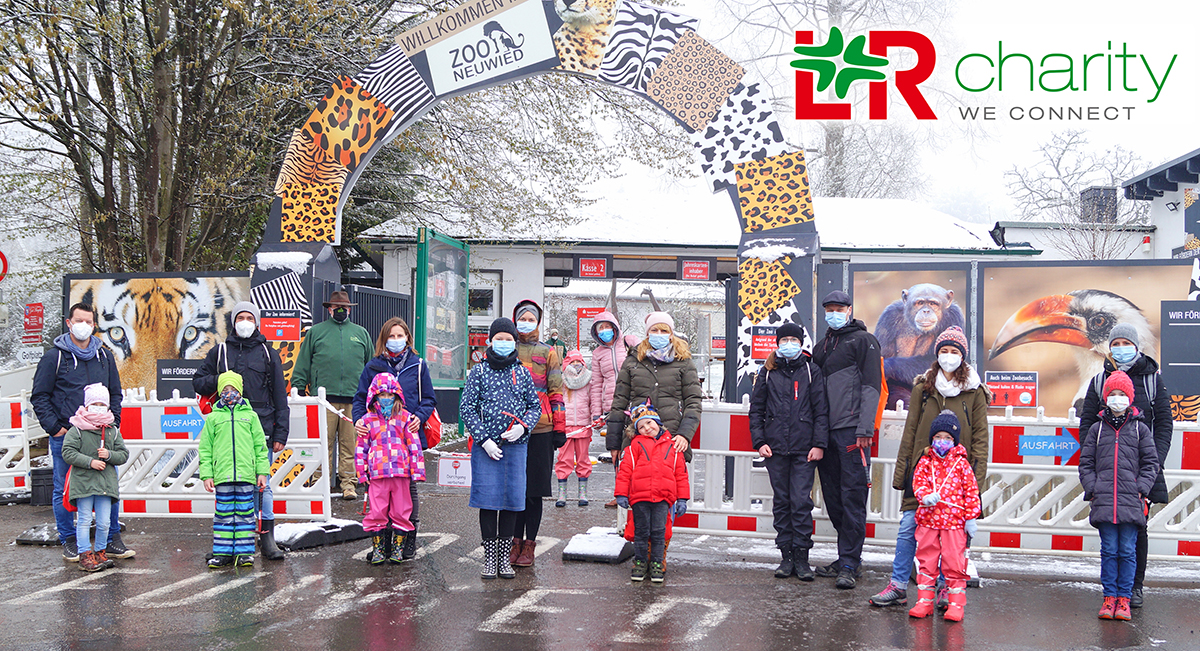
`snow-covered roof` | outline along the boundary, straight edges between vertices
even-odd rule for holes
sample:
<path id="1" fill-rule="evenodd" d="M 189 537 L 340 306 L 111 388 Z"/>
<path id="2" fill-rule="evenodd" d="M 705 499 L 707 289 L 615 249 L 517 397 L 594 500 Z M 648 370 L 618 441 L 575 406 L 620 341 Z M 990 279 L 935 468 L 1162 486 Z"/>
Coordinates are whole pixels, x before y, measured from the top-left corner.
<path id="1" fill-rule="evenodd" d="M 522 233 L 507 232 L 476 239 L 501 242 L 551 239 L 555 241 L 722 247 L 737 247 L 741 238 L 734 206 L 725 193 L 710 195 L 699 194 L 674 198 L 677 202 L 669 209 L 648 209 L 633 198 L 617 197 L 578 210 L 579 221 L 557 231 L 552 238 L 538 237 L 532 229 Z M 816 198 L 813 204 L 822 248 L 992 250 L 999 249 L 989 235 L 987 226 L 966 222 L 917 202 L 898 199 Z M 410 223 L 397 219 L 367 230 L 363 236 L 374 240 L 415 238 L 416 230 Z M 462 230 L 451 226 L 442 231 L 453 237 Z"/>

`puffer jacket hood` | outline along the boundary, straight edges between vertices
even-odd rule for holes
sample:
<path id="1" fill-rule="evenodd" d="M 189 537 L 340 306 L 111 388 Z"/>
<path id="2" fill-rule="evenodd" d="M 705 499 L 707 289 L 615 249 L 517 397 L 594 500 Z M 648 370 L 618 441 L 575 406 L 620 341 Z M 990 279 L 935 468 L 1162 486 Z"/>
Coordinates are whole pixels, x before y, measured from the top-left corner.
<path id="1" fill-rule="evenodd" d="M 540 327 L 543 320 L 544 313 L 540 305 L 535 301 L 531 299 L 526 299 L 517 303 L 513 310 L 512 316 L 513 324 L 517 323 L 517 318 L 520 312 L 527 306 L 531 306 L 535 309 L 537 316 L 537 327 L 532 332 L 525 334 L 518 333 L 518 342 L 532 343 L 540 341 Z"/>
<path id="2" fill-rule="evenodd" d="M 408 430 L 408 422 L 413 416 L 402 407 L 386 417 L 375 407 L 378 394 L 385 392 L 395 393 L 403 406 L 403 394 L 395 375 L 385 372 L 377 375 L 372 381 L 367 398 L 368 412 L 363 418 L 363 424 L 367 429 L 366 434 L 357 436 L 355 455 L 355 469 L 360 482 L 379 478 L 408 477 L 415 481 L 425 481 L 424 459 L 421 440 Z"/>
<path id="3" fill-rule="evenodd" d="M 401 406 L 406 405 L 402 389 L 399 382 L 395 376 L 390 373 L 383 372 L 376 375 L 369 386 L 367 394 L 367 406 L 369 411 L 375 411 L 375 400 L 379 393 L 389 392 L 395 394 L 399 399 Z"/>
<path id="4" fill-rule="evenodd" d="M 614 346 L 621 342 L 622 331 L 616 316 L 612 312 L 605 310 L 595 316 L 590 331 L 593 340 L 600 346 Z M 608 323 L 613 327 L 614 333 L 613 340 L 605 344 L 598 336 L 597 326 L 602 323 Z"/>
<path id="5" fill-rule="evenodd" d="M 592 352 L 591 366 L 593 377 L 589 385 L 590 397 L 590 404 L 595 412 L 593 415 L 607 415 L 611 409 L 619 372 L 628 354 L 628 345 L 621 333 L 620 325 L 615 315 L 608 310 L 596 315 L 591 328 L 591 335 L 598 345 Z M 613 326 L 615 334 L 612 341 L 606 344 L 598 338 L 596 325 L 607 321 Z"/>

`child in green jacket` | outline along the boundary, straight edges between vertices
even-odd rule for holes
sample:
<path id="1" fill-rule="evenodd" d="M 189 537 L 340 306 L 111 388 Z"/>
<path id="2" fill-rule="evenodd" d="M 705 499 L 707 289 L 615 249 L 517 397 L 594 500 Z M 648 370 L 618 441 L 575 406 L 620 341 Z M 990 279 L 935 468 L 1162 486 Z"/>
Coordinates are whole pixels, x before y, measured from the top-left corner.
<path id="1" fill-rule="evenodd" d="M 72 426 L 65 436 L 62 449 L 62 460 L 70 465 L 69 484 L 69 499 L 78 509 L 76 532 L 81 570 L 92 572 L 115 566 L 105 551 L 113 505 L 118 498 L 118 478 L 115 466 L 126 463 L 129 453 L 114 422 L 114 416 L 109 407 L 109 391 L 102 383 L 85 386 L 83 403 L 69 420 Z M 89 535 L 94 513 L 97 529 L 94 550 Z"/>
<path id="2" fill-rule="evenodd" d="M 260 489 L 267 485 L 269 464 L 264 432 L 258 417 L 242 395 L 243 381 L 238 373 L 227 371 L 218 376 L 219 399 L 206 419 L 199 438 L 199 474 L 207 491 L 217 493 L 213 525 L 213 557 L 207 562 L 210 570 L 234 565 L 252 567 L 255 548 L 254 493 L 256 483 Z"/>

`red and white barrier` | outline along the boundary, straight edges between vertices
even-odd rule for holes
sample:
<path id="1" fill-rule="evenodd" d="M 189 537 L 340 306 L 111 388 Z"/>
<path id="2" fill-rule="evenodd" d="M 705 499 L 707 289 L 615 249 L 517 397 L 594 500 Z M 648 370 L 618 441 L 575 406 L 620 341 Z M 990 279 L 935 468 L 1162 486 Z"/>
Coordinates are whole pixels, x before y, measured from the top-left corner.
<path id="1" fill-rule="evenodd" d="M 18 396 L 0 399 L 0 490 L 13 489 L 27 489 L 29 485 L 28 475 L 30 468 L 28 437 L 25 426 L 27 420 L 24 415 L 28 405 L 28 394 L 23 392 Z"/>

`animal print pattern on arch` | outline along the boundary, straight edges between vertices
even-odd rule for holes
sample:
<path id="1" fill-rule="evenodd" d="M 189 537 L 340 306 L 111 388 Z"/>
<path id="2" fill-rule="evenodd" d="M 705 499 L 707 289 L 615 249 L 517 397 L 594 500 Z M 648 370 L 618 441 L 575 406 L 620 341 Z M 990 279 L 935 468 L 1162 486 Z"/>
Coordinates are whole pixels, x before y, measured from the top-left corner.
<path id="1" fill-rule="evenodd" d="M 785 257 L 780 260 L 766 262 L 757 258 L 744 258 L 739 263 L 738 305 L 743 314 L 754 323 L 758 323 L 767 318 L 770 314 L 789 302 L 802 291 L 784 267 L 791 262 L 791 257 Z"/>
<path id="2" fill-rule="evenodd" d="M 280 194 L 282 199 L 281 216 L 281 242 L 334 242 L 337 234 L 337 207 L 342 184 L 301 183 L 285 183 Z"/>
<path id="3" fill-rule="evenodd" d="M 352 170 L 356 168 L 361 157 L 367 153 L 378 136 L 382 134 L 393 115 L 393 111 L 381 102 L 349 76 L 341 75 L 322 99 L 302 128 L 316 145 L 329 158 Z"/>
<path id="4" fill-rule="evenodd" d="M 560 65 L 554 69 L 597 77 L 612 31 L 617 9 L 618 0 L 574 0 L 570 2 L 555 0 L 554 5 L 556 13 L 564 21 L 552 37 Z"/>
<path id="5" fill-rule="evenodd" d="M 286 185 L 300 183 L 334 185 L 341 187 L 344 183 L 348 172 L 347 168 L 329 157 L 313 141 L 311 133 L 302 129 L 294 129 L 275 187 L 274 192 L 277 196 L 284 196 Z"/>
<path id="6" fill-rule="evenodd" d="M 736 164 L 750 160 L 761 160 L 784 153 L 788 150 L 779 124 L 771 108 L 769 96 L 758 83 L 747 86 L 740 84 L 711 121 L 703 130 L 692 134 L 692 142 L 702 155 L 701 170 L 714 192 L 733 186 L 736 181 L 734 169 Z"/>
<path id="7" fill-rule="evenodd" d="M 744 74 L 743 68 L 692 30 L 682 36 L 647 82 L 647 95 L 693 131 L 701 130 L 708 124 L 728 98 Z"/>
<path id="8" fill-rule="evenodd" d="M 667 11 L 657 7 L 634 2 L 623 2 L 618 10 L 612 34 L 600 69 L 599 80 L 644 94 L 649 79 L 665 57 L 685 33 L 695 30 L 699 23 L 697 19 Z"/>
<path id="9" fill-rule="evenodd" d="M 793 152 L 761 160 L 748 161 L 734 166 L 737 186 L 737 196 L 743 232 L 747 233 L 768 230 L 788 225 L 811 223 L 814 218 L 806 165 L 802 152 Z"/>

